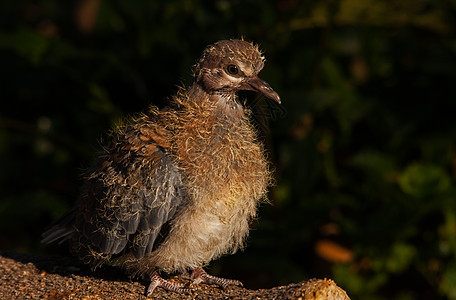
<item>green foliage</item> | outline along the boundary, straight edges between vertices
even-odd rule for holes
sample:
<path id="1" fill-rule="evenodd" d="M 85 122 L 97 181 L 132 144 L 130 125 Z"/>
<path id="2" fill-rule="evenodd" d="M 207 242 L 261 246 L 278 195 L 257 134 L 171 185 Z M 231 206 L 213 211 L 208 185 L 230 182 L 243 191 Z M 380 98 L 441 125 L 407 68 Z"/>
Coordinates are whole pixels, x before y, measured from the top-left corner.
<path id="1" fill-rule="evenodd" d="M 438 195 L 449 190 L 451 181 L 447 173 L 443 168 L 439 166 L 418 164 L 412 164 L 407 167 L 399 177 L 398 182 L 403 192 L 414 197 L 422 197 L 434 195 Z"/>
<path id="2" fill-rule="evenodd" d="M 0 247 L 32 252 L 57 251 L 55 246 L 45 247 L 39 244 L 40 232 L 77 199 L 81 184 L 80 173 L 96 157 L 97 145 L 104 132 L 132 113 L 144 110 L 151 103 L 162 107 L 182 82 L 189 82 L 192 65 L 205 46 L 219 39 L 244 37 L 260 44 L 268 60 L 261 75 L 279 93 L 288 112 L 284 118 L 271 120 L 267 143 L 276 176 L 276 185 L 271 192 L 271 205 L 262 205 L 245 252 L 214 262 L 212 271 L 243 280 L 248 287 L 262 287 L 304 280 L 314 277 L 331 277 L 355 299 L 456 299 L 456 100 L 456 42 L 455 27 L 456 3 L 452 1 L 366 1 L 348 0 L 326 1 L 207 1 L 178 0 L 162 2 L 152 1 L 83 1 L 71 2 L 50 0 L 30 1 L 4 1 L 0 6 L 0 191 Z M 60 252 L 69 255 L 64 247 Z"/>

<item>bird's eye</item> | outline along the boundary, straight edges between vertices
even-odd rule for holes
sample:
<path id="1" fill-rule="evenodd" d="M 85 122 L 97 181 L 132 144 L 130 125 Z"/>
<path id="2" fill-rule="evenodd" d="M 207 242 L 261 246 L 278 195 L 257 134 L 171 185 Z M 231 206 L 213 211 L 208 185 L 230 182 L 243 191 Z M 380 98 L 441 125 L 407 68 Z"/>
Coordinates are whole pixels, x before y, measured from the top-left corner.
<path id="1" fill-rule="evenodd" d="M 226 67 L 227 74 L 228 73 L 230 75 L 237 75 L 239 74 L 239 70 L 237 66 L 233 64 L 231 64 Z"/>

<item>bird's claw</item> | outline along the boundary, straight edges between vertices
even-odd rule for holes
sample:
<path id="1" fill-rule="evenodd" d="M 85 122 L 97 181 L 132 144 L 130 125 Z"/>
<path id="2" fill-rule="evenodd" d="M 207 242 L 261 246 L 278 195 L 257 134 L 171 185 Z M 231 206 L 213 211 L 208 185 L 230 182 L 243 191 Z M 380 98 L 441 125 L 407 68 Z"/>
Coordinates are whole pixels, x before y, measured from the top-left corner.
<path id="1" fill-rule="evenodd" d="M 238 281 L 239 280 L 227 279 L 218 277 L 211 275 L 210 275 L 202 268 L 198 268 L 194 269 L 190 277 L 193 282 L 193 284 L 197 285 L 201 283 L 214 284 L 215 284 L 225 289 L 230 285 L 243 286 L 242 282 Z"/>
<path id="2" fill-rule="evenodd" d="M 168 291 L 179 292 L 189 292 L 193 290 L 190 288 L 186 288 L 185 284 L 175 282 L 164 279 L 159 275 L 157 271 L 153 271 L 155 272 L 151 275 L 151 281 L 148 287 L 147 292 L 147 296 L 151 296 L 156 287 L 160 287 Z"/>

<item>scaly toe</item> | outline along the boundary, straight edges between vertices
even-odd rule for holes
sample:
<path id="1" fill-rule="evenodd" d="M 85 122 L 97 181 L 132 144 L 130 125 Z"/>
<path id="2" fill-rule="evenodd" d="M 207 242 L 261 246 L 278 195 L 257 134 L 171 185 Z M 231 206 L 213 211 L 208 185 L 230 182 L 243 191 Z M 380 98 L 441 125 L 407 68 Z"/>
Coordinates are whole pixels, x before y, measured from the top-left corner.
<path id="1" fill-rule="evenodd" d="M 202 268 L 198 268 L 194 270 L 193 271 L 191 275 L 191 279 L 195 285 L 199 284 L 203 282 L 209 284 L 215 284 L 225 289 L 230 285 L 243 286 L 242 282 L 238 281 L 239 280 L 227 279 L 218 277 L 207 274 Z"/>
<path id="2" fill-rule="evenodd" d="M 174 282 L 167 280 L 166 280 L 159 276 L 158 272 L 156 270 L 151 276 L 151 281 L 147 290 L 147 296 L 151 296 L 156 287 L 160 287 L 168 291 L 179 292 L 189 292 L 193 290 L 189 288 L 185 288 L 186 285 L 181 283 Z"/>

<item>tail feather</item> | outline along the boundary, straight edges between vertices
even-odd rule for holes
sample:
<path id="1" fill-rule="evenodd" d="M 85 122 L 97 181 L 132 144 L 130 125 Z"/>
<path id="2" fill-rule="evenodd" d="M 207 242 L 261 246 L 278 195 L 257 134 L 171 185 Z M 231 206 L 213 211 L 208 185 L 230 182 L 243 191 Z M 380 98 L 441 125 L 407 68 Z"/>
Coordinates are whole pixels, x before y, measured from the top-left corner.
<path id="1" fill-rule="evenodd" d="M 74 232 L 73 226 L 75 215 L 73 209 L 65 214 L 51 225 L 50 228 L 45 231 L 42 235 L 43 238 L 40 243 L 44 243 L 48 244 L 60 240 L 59 243 L 61 243 L 71 238 L 71 237 Z"/>
<path id="2" fill-rule="evenodd" d="M 70 238 L 74 230 L 69 228 L 62 227 L 59 225 L 55 225 L 46 231 L 42 234 L 43 240 L 42 238 L 41 243 L 45 243 L 48 244 L 60 240 L 59 243 L 61 243 Z"/>

